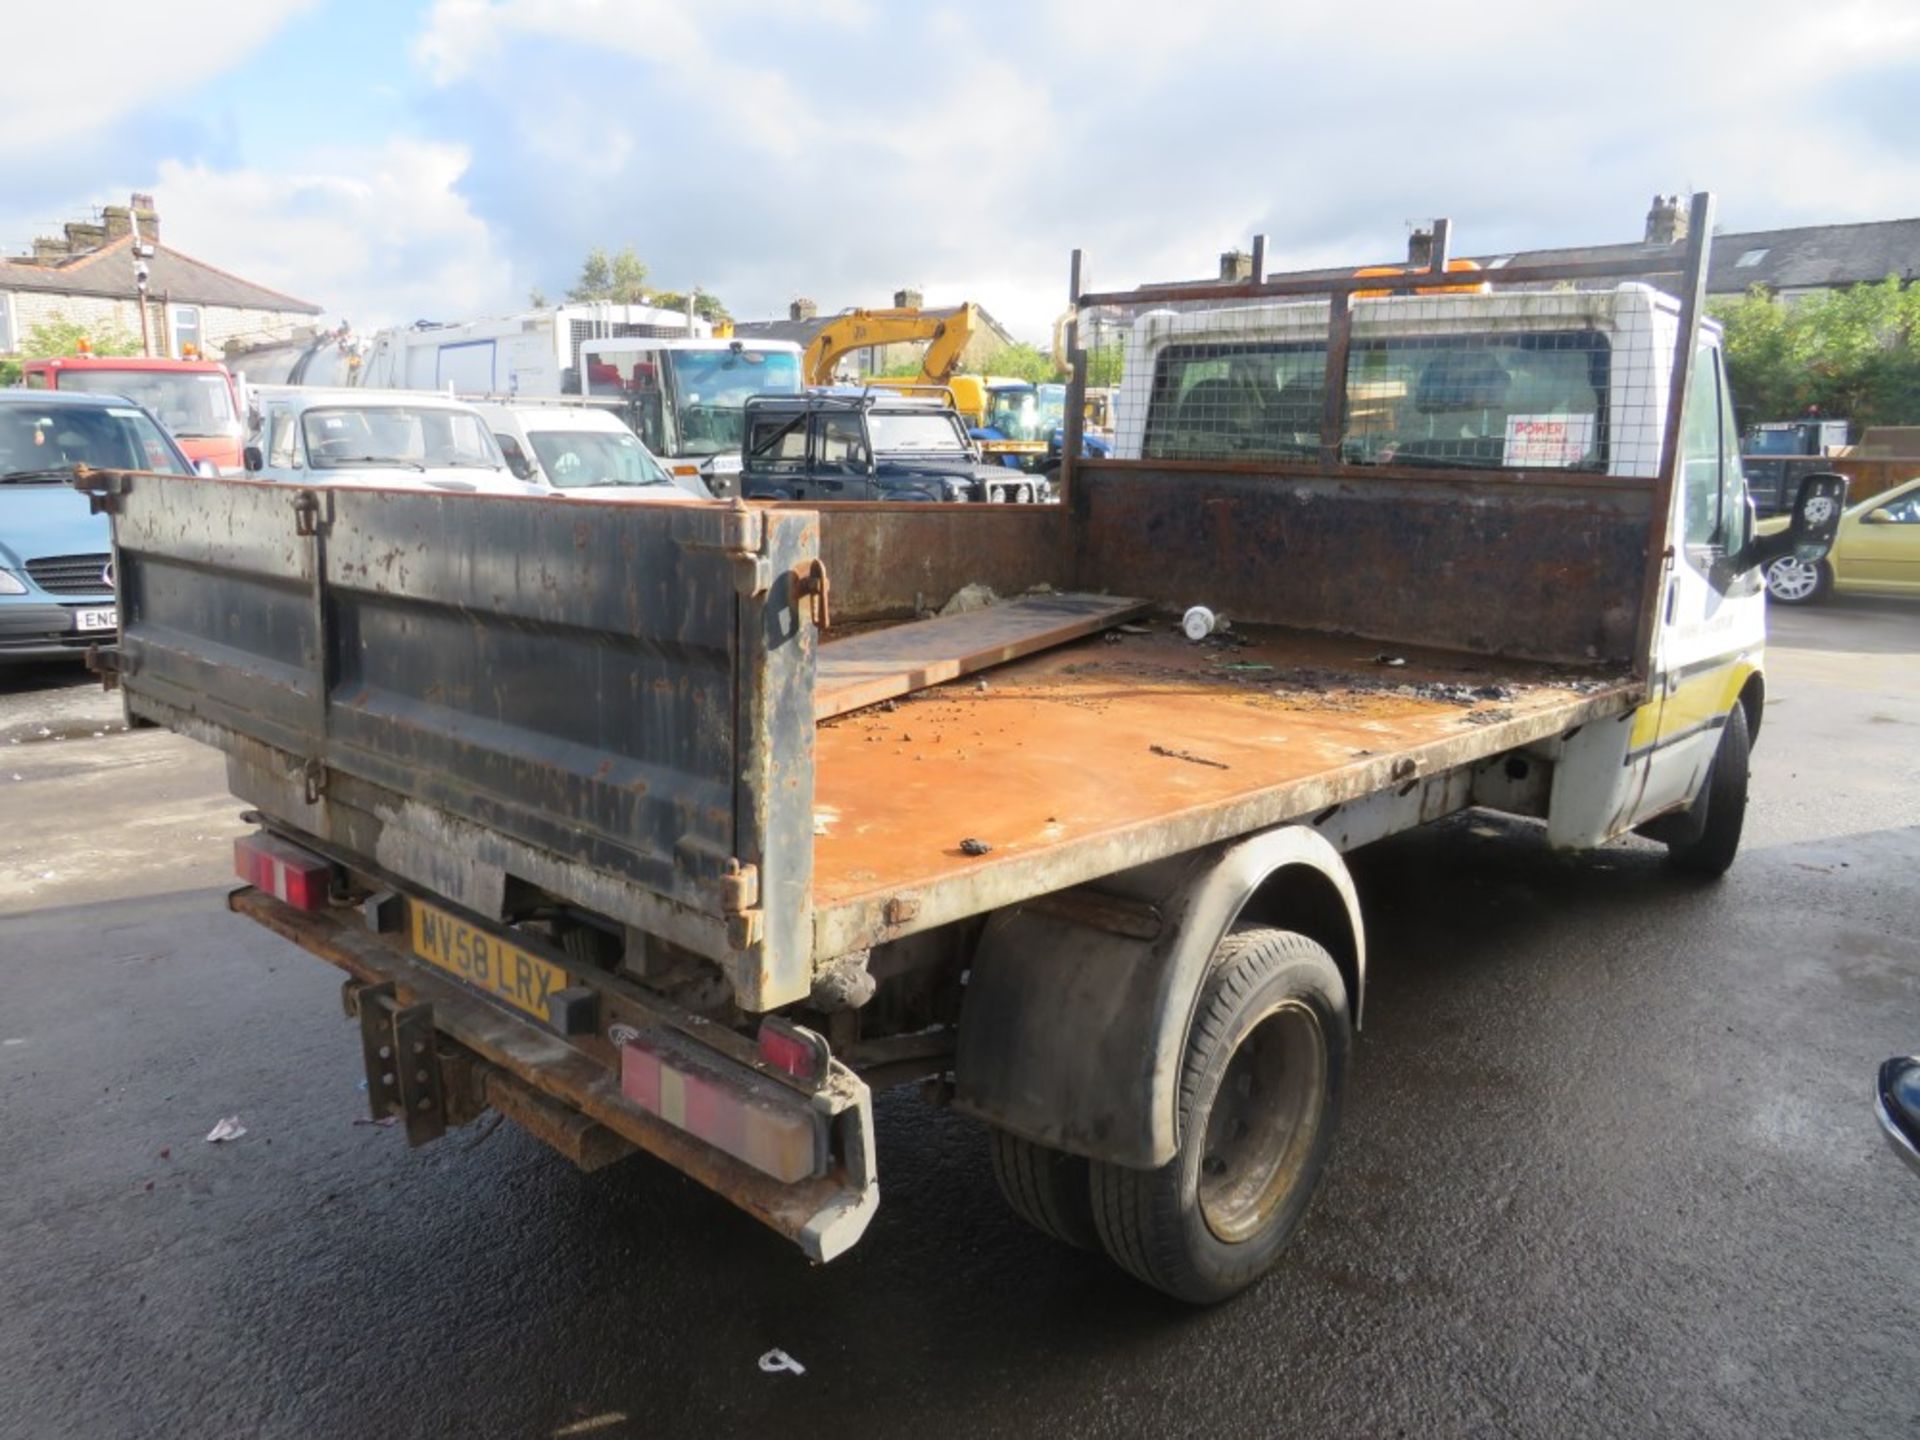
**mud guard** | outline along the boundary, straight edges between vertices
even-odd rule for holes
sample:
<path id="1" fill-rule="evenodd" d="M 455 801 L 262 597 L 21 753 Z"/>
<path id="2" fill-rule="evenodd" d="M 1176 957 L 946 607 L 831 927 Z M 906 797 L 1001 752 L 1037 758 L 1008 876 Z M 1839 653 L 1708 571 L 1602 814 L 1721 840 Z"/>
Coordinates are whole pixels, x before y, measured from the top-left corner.
<path id="1" fill-rule="evenodd" d="M 1136 1168 L 1157 1168 L 1177 1151 L 1176 1092 L 1188 1028 L 1215 947 L 1242 914 L 1310 935 L 1331 950 L 1347 982 L 1352 1013 L 1359 1019 L 1365 967 L 1364 932 L 1354 885 L 1339 852 L 1318 832 L 1296 824 L 1156 863 L 994 914 L 973 959 L 957 1044 L 955 1107 L 1000 1129 L 1072 1153 Z"/>

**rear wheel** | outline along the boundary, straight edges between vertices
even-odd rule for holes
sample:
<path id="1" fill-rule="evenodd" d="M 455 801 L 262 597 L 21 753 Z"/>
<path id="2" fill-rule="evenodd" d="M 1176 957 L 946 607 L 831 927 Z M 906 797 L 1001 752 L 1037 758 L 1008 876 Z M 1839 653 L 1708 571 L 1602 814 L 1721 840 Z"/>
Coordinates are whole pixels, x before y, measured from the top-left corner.
<path id="1" fill-rule="evenodd" d="M 1099 1250 L 1100 1238 L 1093 1219 L 1088 1160 L 995 1129 L 989 1137 L 993 1174 L 1009 1207 L 1028 1224 L 1052 1238 L 1081 1249 Z"/>
<path id="2" fill-rule="evenodd" d="M 1676 869 L 1715 878 L 1727 872 L 1738 852 L 1747 804 L 1750 763 L 1750 735 L 1744 706 L 1736 702 L 1732 707 L 1698 802 L 1706 806 L 1704 821 L 1692 838 L 1668 843 L 1668 860 Z"/>
<path id="3" fill-rule="evenodd" d="M 1337 966 L 1325 949 L 1305 936 L 1268 927 L 1231 931 L 1218 950 L 1188 1037 L 1179 1096 L 1179 1148 L 1173 1160 L 1155 1171 L 1139 1171 L 1097 1161 L 1090 1166 L 1094 1219 L 1109 1256 L 1137 1278 L 1177 1298 L 1201 1305 L 1226 1300 L 1269 1270 L 1301 1221 L 1330 1154 L 1349 1062 L 1351 1035 L 1348 1000 Z"/>
<path id="4" fill-rule="evenodd" d="M 1787 556 L 1773 562 L 1767 569 L 1766 582 L 1769 595 L 1776 603 L 1792 605 L 1810 604 L 1821 600 L 1829 593 L 1832 583 L 1832 570 L 1825 560 L 1808 560 L 1795 556 Z"/>

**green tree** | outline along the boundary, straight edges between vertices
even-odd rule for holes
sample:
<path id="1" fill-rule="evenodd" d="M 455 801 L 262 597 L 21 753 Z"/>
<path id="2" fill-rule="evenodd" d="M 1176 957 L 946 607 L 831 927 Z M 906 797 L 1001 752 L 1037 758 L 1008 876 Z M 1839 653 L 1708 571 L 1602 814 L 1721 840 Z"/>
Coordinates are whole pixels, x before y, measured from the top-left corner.
<path id="1" fill-rule="evenodd" d="M 694 295 L 694 306 L 697 316 L 710 322 L 725 322 L 733 318 L 724 303 L 717 297 L 699 289 Z M 685 292 L 659 291 L 652 294 L 649 303 L 660 307 L 684 312 L 687 299 Z"/>
<path id="2" fill-rule="evenodd" d="M 544 309 L 548 307 L 549 301 L 544 289 L 538 285 L 533 285 L 528 292 L 528 305 L 534 309 Z"/>
<path id="3" fill-rule="evenodd" d="M 990 354 L 981 368 L 984 374 L 1024 380 L 1039 383 L 1058 380 L 1061 376 L 1051 357 L 1032 344 L 1022 342 L 1004 346 Z"/>
<path id="4" fill-rule="evenodd" d="M 1920 424 L 1920 291 L 1891 276 L 1885 281 L 1783 301 L 1758 288 L 1741 297 L 1715 301 L 1709 308 L 1724 327 L 1729 376 L 1743 423 L 1796 417 L 1812 411 L 1852 421 L 1856 431 L 1870 424 Z"/>
<path id="5" fill-rule="evenodd" d="M 87 327 L 56 312 L 46 320 L 30 327 L 24 332 L 16 354 L 23 358 L 45 358 L 77 354 L 81 341 L 86 341 L 93 353 L 100 355 L 134 355 L 142 352 L 139 338 L 117 324 L 105 327 Z M 0 361 L 0 385 L 17 384 L 23 370 L 16 360 Z"/>
<path id="6" fill-rule="evenodd" d="M 1103 346 L 1088 352 L 1088 385 L 1094 387 L 1114 387 L 1119 385 L 1122 376 L 1124 355 L 1122 346 L 1116 344 Z"/>
<path id="7" fill-rule="evenodd" d="M 610 256 L 604 248 L 596 246 L 589 251 L 582 263 L 579 279 L 566 293 L 566 300 L 575 303 L 605 302 L 627 304 L 647 303 L 648 296 L 646 285 L 647 268 L 630 245 Z"/>

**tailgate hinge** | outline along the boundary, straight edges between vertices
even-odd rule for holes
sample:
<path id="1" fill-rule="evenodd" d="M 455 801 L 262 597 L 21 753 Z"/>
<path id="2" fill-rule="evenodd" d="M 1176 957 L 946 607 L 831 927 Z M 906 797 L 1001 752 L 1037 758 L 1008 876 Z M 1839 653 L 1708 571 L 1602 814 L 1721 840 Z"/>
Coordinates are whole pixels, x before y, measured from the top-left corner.
<path id="1" fill-rule="evenodd" d="M 735 561 L 735 589 L 742 597 L 763 594 L 771 588 L 774 578 L 771 563 L 763 554 L 766 533 L 763 515 L 736 496 L 731 505 L 723 510 L 714 511 L 701 507 L 699 511 L 686 517 L 692 531 L 680 538 L 681 547 L 694 551 L 718 552 Z"/>
<path id="2" fill-rule="evenodd" d="M 76 465 L 71 485 L 88 496 L 90 514 L 118 514 L 121 498 L 125 493 L 129 477 L 123 472 L 93 468 L 83 465 Z"/>
<path id="3" fill-rule="evenodd" d="M 717 882 L 717 891 L 720 909 L 727 913 L 740 913 L 755 907 L 758 902 L 758 873 L 756 865 L 746 864 L 729 857 Z"/>
<path id="4" fill-rule="evenodd" d="M 327 790 L 329 781 L 329 773 L 325 762 L 318 758 L 310 758 L 301 766 L 300 773 L 303 785 L 303 792 L 306 804 L 313 805 L 318 803 Z"/>
<path id="5" fill-rule="evenodd" d="M 309 489 L 301 491 L 294 499 L 295 533 L 297 537 L 313 537 L 318 535 L 322 527 L 331 523 L 332 515 L 332 496 L 327 496 L 324 501 L 317 491 Z"/>

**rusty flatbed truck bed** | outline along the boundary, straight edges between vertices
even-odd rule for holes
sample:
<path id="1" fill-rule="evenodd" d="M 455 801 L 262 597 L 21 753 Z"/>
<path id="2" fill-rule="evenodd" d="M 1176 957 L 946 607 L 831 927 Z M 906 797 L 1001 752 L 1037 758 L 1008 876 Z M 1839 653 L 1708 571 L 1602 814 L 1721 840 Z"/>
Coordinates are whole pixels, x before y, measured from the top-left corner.
<path id="1" fill-rule="evenodd" d="M 1678 417 L 1718 339 L 1697 324 L 1711 210 L 1698 199 L 1677 302 L 1634 284 L 1597 293 L 1403 302 L 1432 272 L 1317 284 L 1318 311 L 1270 307 L 1314 288 L 1288 279 L 1172 290 L 1187 308 L 1136 322 L 1129 377 L 1212 321 L 1192 303 L 1237 304 L 1298 354 L 1300 325 L 1321 325 L 1329 394 L 1319 458 L 1071 460 L 1062 506 L 640 506 L 103 473 L 80 481 L 114 517 L 123 636 L 98 663 L 124 687 L 128 712 L 219 746 L 261 830 L 237 846 L 235 908 L 343 969 L 377 1114 L 403 1115 L 416 1144 L 492 1106 L 590 1168 L 639 1147 L 668 1160 L 823 1260 L 858 1240 L 878 1203 L 871 1091 L 913 1080 L 987 1123 L 1000 1187 L 1024 1219 L 1190 1301 L 1220 1300 L 1260 1276 L 1297 1224 L 1329 1153 L 1365 979 L 1365 932 L 1342 852 L 1477 804 L 1542 819 L 1552 844 L 1593 845 L 1639 825 L 1701 870 L 1731 862 L 1761 684 L 1752 552 L 1734 527 L 1699 562 L 1725 602 L 1707 626 L 1676 558 Z M 1613 386 L 1583 425 L 1611 447 L 1606 466 L 1353 464 L 1342 444 L 1344 365 L 1401 326 L 1430 350 L 1480 326 L 1579 332 L 1582 355 L 1609 350 Z M 1026 601 L 922 626 L 908 617 L 974 583 Z M 1196 601 L 1234 618 L 1228 633 L 1191 644 L 1168 619 Z M 1079 300 L 1150 305 L 1149 290 Z"/>

